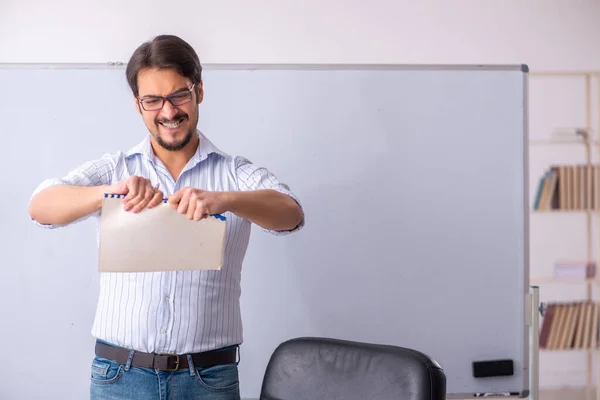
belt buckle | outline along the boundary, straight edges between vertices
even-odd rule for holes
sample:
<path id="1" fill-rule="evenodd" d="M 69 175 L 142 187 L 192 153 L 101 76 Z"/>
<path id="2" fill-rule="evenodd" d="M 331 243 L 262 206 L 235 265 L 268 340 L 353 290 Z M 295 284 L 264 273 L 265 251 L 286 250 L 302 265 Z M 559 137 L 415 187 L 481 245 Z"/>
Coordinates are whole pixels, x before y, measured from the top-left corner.
<path id="1" fill-rule="evenodd" d="M 161 356 L 171 357 L 175 357 L 176 359 L 175 368 L 169 368 L 169 361 L 168 363 L 169 358 L 166 359 L 166 366 L 164 370 L 167 371 L 173 372 L 178 370 L 179 369 L 180 361 L 180 356 L 179 354 L 163 353 L 162 352 Z"/>

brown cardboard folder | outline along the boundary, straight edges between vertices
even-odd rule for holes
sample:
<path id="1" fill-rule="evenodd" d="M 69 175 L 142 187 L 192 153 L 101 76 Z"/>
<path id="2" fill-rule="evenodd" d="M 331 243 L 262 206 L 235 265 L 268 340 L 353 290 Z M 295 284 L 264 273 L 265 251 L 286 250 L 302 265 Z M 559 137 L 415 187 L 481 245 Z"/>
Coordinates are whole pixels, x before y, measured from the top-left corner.
<path id="1" fill-rule="evenodd" d="M 220 270 L 223 264 L 224 252 L 224 242 L 227 222 L 224 216 L 218 215 L 209 217 L 200 221 L 187 220 L 186 215 L 180 214 L 165 202 L 151 209 L 146 208 L 139 213 L 124 210 L 122 196 L 107 194 L 103 200 L 100 227 L 98 268 L 99 272 L 147 272 L 185 270 Z"/>

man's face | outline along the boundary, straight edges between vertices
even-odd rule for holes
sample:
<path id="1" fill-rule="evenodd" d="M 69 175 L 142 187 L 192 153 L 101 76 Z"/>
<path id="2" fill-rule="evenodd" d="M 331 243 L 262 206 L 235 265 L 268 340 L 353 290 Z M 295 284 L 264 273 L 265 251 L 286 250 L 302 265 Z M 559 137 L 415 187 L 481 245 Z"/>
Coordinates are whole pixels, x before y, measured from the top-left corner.
<path id="1" fill-rule="evenodd" d="M 149 131 L 157 143 L 166 150 L 175 151 L 183 149 L 190 141 L 197 128 L 198 118 L 198 104 L 202 101 L 203 95 L 201 83 L 197 84 L 192 88 L 192 82 L 175 71 L 170 69 L 144 69 L 138 73 L 138 91 L 142 104 L 135 99 L 138 108 Z M 161 106 L 162 101 L 161 97 L 171 97 L 175 104 L 180 104 L 175 106 L 170 102 L 165 100 L 161 109 L 153 110 Z"/>

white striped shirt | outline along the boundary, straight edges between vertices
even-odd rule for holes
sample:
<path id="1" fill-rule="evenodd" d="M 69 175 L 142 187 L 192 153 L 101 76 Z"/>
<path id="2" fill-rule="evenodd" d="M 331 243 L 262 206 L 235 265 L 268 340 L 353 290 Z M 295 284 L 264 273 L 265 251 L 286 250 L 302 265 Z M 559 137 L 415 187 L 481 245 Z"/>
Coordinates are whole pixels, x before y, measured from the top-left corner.
<path id="1" fill-rule="evenodd" d="M 227 224 L 224 267 L 219 271 L 176 271 L 145 273 L 101 273 L 100 292 L 94 321 L 91 332 L 95 337 L 120 346 L 146 352 L 183 354 L 208 350 L 243 343 L 243 334 L 240 307 L 240 281 L 242 264 L 249 240 L 251 225 L 249 221 L 227 211 Z M 41 183 L 34 193 L 53 185 L 94 185 L 111 184 L 133 175 L 145 177 L 154 185 L 158 183 L 166 196 L 187 186 L 212 191 L 226 191 L 272 189 L 290 196 L 300 204 L 296 196 L 267 169 L 254 165 L 244 157 L 227 155 L 215 147 L 199 130 L 200 144 L 195 154 L 185 167 L 177 181 L 173 179 L 164 165 L 154 154 L 151 148 L 149 137 L 125 153 L 107 154 L 96 160 L 86 162 L 63 177 L 48 179 Z M 304 220 L 292 231 L 267 231 L 279 235 L 288 234 L 302 228 Z M 99 234 L 100 210 L 75 222 L 96 216 Z M 58 225 L 43 225 L 35 221 L 39 226 L 57 229 Z"/>

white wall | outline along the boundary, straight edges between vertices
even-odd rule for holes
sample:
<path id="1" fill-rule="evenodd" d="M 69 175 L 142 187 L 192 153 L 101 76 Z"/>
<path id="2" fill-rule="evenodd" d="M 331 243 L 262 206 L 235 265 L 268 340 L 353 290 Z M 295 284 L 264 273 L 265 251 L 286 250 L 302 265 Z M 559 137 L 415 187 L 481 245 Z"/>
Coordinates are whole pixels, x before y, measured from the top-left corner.
<path id="1" fill-rule="evenodd" d="M 81 1 L 77 0 L 0 0 L 0 62 L 89 62 L 126 61 L 136 45 L 154 35 L 165 32 L 182 35 L 197 48 L 204 62 L 215 63 L 235 62 L 364 63 L 407 63 L 440 62 L 527 63 L 534 69 L 583 68 L 600 68 L 600 54 L 598 50 L 600 3 L 596 0 L 533 1 L 525 0 L 490 1 L 474 0 L 403 1 L 399 0 L 252 0 L 186 1 L 126 0 Z"/>
<path id="2" fill-rule="evenodd" d="M 126 61 L 133 49 L 143 41 L 159 33 L 176 33 L 195 45 L 204 63 L 527 63 L 533 71 L 566 69 L 575 70 L 600 70 L 600 0 L 533 1 L 517 0 L 504 1 L 462 0 L 417 1 L 381 0 L 253 0 L 188 1 L 172 2 L 148 0 L 105 1 L 53 0 L 0 0 L 0 62 L 89 62 Z M 581 257 L 581 231 L 585 227 L 581 218 L 566 216 L 532 216 L 532 276 L 548 273 L 554 257 Z M 534 79 L 532 83 L 532 137 L 546 136 L 554 125 L 579 125 L 583 123 L 581 110 L 582 100 L 575 85 L 564 82 L 554 83 Z M 548 387 L 585 382 L 585 358 L 580 354 L 543 354 L 541 384 Z M 577 150 L 541 149 L 532 149 L 532 182 L 536 183 L 538 175 L 549 161 L 574 159 Z M 542 286 L 542 298 L 576 298 L 586 293 L 575 286 L 547 288 Z M 568 108 L 563 114 L 554 108 L 559 102 Z"/>

